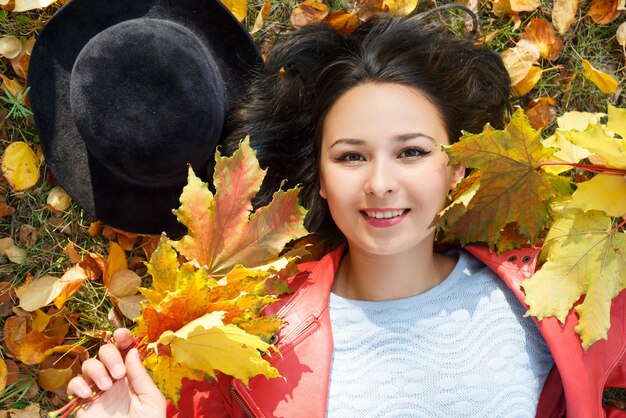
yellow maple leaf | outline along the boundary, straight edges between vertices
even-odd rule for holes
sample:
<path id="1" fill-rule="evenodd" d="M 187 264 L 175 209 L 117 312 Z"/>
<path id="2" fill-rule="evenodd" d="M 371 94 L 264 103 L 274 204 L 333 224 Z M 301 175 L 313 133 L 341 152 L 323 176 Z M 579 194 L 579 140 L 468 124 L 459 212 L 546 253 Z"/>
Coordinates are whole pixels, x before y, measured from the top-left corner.
<path id="1" fill-rule="evenodd" d="M 169 346 L 175 360 L 193 369 L 202 370 L 213 376 L 219 371 L 236 378 L 247 384 L 250 378 L 260 374 L 270 378 L 280 376 L 277 370 L 261 357 L 261 352 L 266 353 L 273 347 L 257 336 L 251 335 L 234 325 L 224 325 L 222 321 L 223 312 L 213 312 L 190 322 L 176 332 L 168 331 L 164 332 L 156 343 L 148 347 L 155 348 L 159 345 Z"/>
<path id="2" fill-rule="evenodd" d="M 610 75 L 594 68 L 588 60 L 583 59 L 582 62 L 585 77 L 593 82 L 600 91 L 606 94 L 616 94 L 618 86 L 618 81 Z"/>
<path id="3" fill-rule="evenodd" d="M 621 109 L 611 105 L 612 104 L 608 104 L 608 120 L 606 125 L 606 129 L 610 132 L 612 132 L 620 135 L 623 140 L 626 140 L 626 109 Z"/>
<path id="4" fill-rule="evenodd" d="M 200 380 L 204 377 L 204 372 L 192 369 L 183 364 L 178 363 L 172 356 L 151 354 L 145 359 L 143 363 L 145 367 L 152 371 L 152 379 L 162 393 L 176 406 L 180 397 L 180 389 L 182 386 L 182 379 L 187 378 L 191 380 Z"/>
<path id="5" fill-rule="evenodd" d="M 403 16 L 407 16 L 415 10 L 418 5 L 419 1 L 417 0 L 383 0 L 383 7 L 390 13 L 399 15 Z"/>
<path id="6" fill-rule="evenodd" d="M 575 145 L 583 147 L 589 151 L 598 155 L 603 158 L 607 166 L 613 168 L 626 169 L 626 140 L 612 136 L 604 127 L 598 124 L 588 126 L 590 127 L 584 131 L 573 131 L 563 132 L 564 136 Z"/>
<path id="7" fill-rule="evenodd" d="M 568 207 L 581 209 L 585 211 L 594 209 L 603 211 L 606 215 L 614 217 L 620 217 L 626 214 L 626 179 L 623 175 L 611 174 L 599 174 L 590 180 L 579 184 L 577 189 L 572 196 L 572 200 Z"/>
<path id="8" fill-rule="evenodd" d="M 529 279 L 521 282 L 526 295 L 525 301 L 530 307 L 527 313 L 540 319 L 555 315 L 562 323 L 574 304 L 582 295 L 586 295 L 584 301 L 575 308 L 580 320 L 575 330 L 581 337 L 583 348 L 587 349 L 592 344 L 600 339 L 606 338 L 610 324 L 610 315 L 611 301 L 622 289 L 626 288 L 626 233 L 612 229 L 611 218 L 598 211 L 583 212 L 578 210 L 567 210 L 554 223 L 547 237 L 542 256 L 548 261 Z"/>

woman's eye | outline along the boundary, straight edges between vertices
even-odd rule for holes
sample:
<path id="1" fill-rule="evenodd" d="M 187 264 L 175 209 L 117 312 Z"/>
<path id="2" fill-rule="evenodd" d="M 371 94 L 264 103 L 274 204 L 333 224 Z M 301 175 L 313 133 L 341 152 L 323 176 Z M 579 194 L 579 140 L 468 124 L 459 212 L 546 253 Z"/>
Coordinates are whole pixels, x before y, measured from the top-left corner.
<path id="1" fill-rule="evenodd" d="M 345 153 L 339 156 L 337 159 L 339 161 L 351 162 L 360 161 L 364 160 L 364 159 L 360 154 L 352 152 L 348 152 L 350 153 Z"/>
<path id="2" fill-rule="evenodd" d="M 399 154 L 399 157 L 404 158 L 418 157 L 421 156 L 426 155 L 430 153 L 430 151 L 425 151 L 421 149 L 417 148 L 408 148 L 404 150 Z"/>

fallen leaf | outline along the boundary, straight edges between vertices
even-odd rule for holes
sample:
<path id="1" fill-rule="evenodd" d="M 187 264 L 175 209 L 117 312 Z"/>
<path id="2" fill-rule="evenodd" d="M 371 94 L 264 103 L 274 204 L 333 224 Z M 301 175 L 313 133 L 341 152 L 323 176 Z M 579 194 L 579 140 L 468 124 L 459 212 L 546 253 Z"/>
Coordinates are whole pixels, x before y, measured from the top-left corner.
<path id="1" fill-rule="evenodd" d="M 25 364 L 32 365 L 41 363 L 46 356 L 46 351 L 60 344 L 63 340 L 69 329 L 69 325 L 65 320 L 62 315 L 53 315 L 47 328 L 44 332 L 38 332 L 32 329 L 32 317 L 15 315 L 7 319 L 4 324 L 3 333 L 6 348 L 19 360 Z"/>
<path id="2" fill-rule="evenodd" d="M 563 48 L 564 44 L 562 38 L 557 34 L 555 32 L 551 24 L 546 19 L 540 18 L 533 18 L 522 34 L 521 39 L 525 39 L 533 43 L 539 50 L 540 56 L 551 61 L 557 59 Z"/>
<path id="3" fill-rule="evenodd" d="M 5 76 L 4 74 L 0 74 L 0 78 L 3 80 L 2 84 L 2 88 L 8 91 L 11 96 L 15 97 L 22 96 L 25 88 L 19 81 L 15 79 L 11 79 Z M 22 104 L 26 101 L 27 95 L 21 101 Z"/>
<path id="4" fill-rule="evenodd" d="M 419 0 L 383 0 L 383 7 L 387 12 L 398 15 L 402 16 L 406 16 L 412 13 L 416 8 L 418 4 Z"/>
<path id="5" fill-rule="evenodd" d="M 88 277 L 84 269 L 78 265 L 74 265 L 72 268 L 65 272 L 61 278 L 57 278 L 50 276 L 45 276 L 35 280 L 28 285 L 21 293 L 19 307 L 30 312 L 34 311 L 54 301 L 55 305 L 59 308 L 64 304 L 67 299 L 77 291 Z"/>
<path id="6" fill-rule="evenodd" d="M 567 32 L 576 19 L 576 13 L 578 9 L 579 0 L 555 0 L 552 9 L 552 21 L 560 34 Z"/>
<path id="7" fill-rule="evenodd" d="M 333 28 L 339 32 L 347 35 L 351 33 L 355 30 L 358 25 L 359 21 L 358 15 L 355 13 L 349 13 L 342 11 L 332 13 L 325 18 L 323 22 Z"/>
<path id="8" fill-rule="evenodd" d="M 20 226 L 19 237 L 19 241 L 22 246 L 28 248 L 32 247 L 37 241 L 39 233 L 39 230 L 28 224 L 23 224 Z"/>
<path id="9" fill-rule="evenodd" d="M 6 237 L 0 239 L 0 253 L 4 253 L 6 249 L 12 246 L 14 246 L 14 242 L 12 238 L 8 237 Z"/>
<path id="10" fill-rule="evenodd" d="M 53 212 L 61 212 L 67 210 L 71 205 L 72 200 L 70 196 L 65 192 L 61 186 L 54 186 L 50 191 L 47 198 L 47 203 L 46 207 Z"/>
<path id="11" fill-rule="evenodd" d="M 554 155 L 555 159 L 571 163 L 577 163 L 584 158 L 588 158 L 591 153 L 582 147 L 577 146 L 568 141 L 562 133 L 558 129 L 555 134 L 543 140 L 544 146 L 547 147 L 557 148 L 558 150 Z M 554 175 L 558 175 L 573 168 L 572 166 L 566 165 L 549 165 L 545 166 L 542 166 L 542 169 Z"/>
<path id="12" fill-rule="evenodd" d="M 68 257 L 73 264 L 75 264 L 79 263 L 82 259 L 81 257 L 76 250 L 74 244 L 70 241 L 65 247 L 63 250 L 63 253 L 68 256 Z"/>
<path id="13" fill-rule="evenodd" d="M 515 47 L 509 48 L 503 51 L 501 55 L 502 60 L 509 74 L 511 81 L 511 85 L 514 86 L 524 79 L 529 72 L 535 62 L 537 62 L 540 56 L 539 48 L 531 42 L 523 39 L 517 43 Z"/>
<path id="14" fill-rule="evenodd" d="M 241 22 L 245 19 L 248 9 L 248 0 L 221 0 L 222 4 L 227 7 L 230 11 L 235 17 L 235 18 Z"/>
<path id="15" fill-rule="evenodd" d="M 256 18 L 255 23 L 250 33 L 253 34 L 257 32 L 262 29 L 264 21 L 269 17 L 271 6 L 270 0 L 265 0 L 265 1 L 258 14 Z"/>
<path id="16" fill-rule="evenodd" d="M 526 94 L 531 91 L 540 79 L 542 75 L 542 70 L 540 67 L 532 65 L 524 78 L 516 84 L 512 86 L 512 94 L 516 96 L 522 96 Z"/>
<path id="17" fill-rule="evenodd" d="M 595 24 L 607 24 L 613 22 L 622 13 L 618 9 L 619 0 L 592 0 L 589 10 L 587 14 L 592 20 Z"/>
<path id="18" fill-rule="evenodd" d="M 570 141 L 577 146 L 583 147 L 589 151 L 598 155 L 605 161 L 607 166 L 622 169 L 626 168 L 626 148 L 624 144 L 626 140 L 614 137 L 605 128 L 598 124 L 590 125 L 588 129 L 584 131 L 569 131 L 561 133 Z"/>
<path id="19" fill-rule="evenodd" d="M 537 9 L 540 4 L 540 0 L 509 0 L 512 10 L 516 12 L 531 12 Z"/>
<path id="20" fill-rule="evenodd" d="M 12 12 L 22 12 L 37 9 L 45 8 L 56 2 L 58 0 L 15 0 L 15 7 Z"/>
<path id="21" fill-rule="evenodd" d="M 13 293 L 12 289 L 13 287 L 12 283 L 2 281 L 4 282 L 0 282 L 0 303 L 6 302 L 10 301 L 13 294 Z"/>
<path id="22" fill-rule="evenodd" d="M 552 97 L 542 97 L 531 102 L 530 108 L 525 112 L 533 129 L 544 129 L 556 119 L 556 110 L 554 106 L 556 102 Z"/>
<path id="23" fill-rule="evenodd" d="M 116 297 L 121 297 L 133 295 L 138 293 L 141 282 L 141 278 L 133 271 L 128 269 L 117 271 L 117 273 L 111 278 L 108 288 L 109 293 Z"/>
<path id="24" fill-rule="evenodd" d="M 4 359 L 5 365 L 7 369 L 6 385 L 9 386 L 11 385 L 20 378 L 20 371 L 19 367 L 16 362 L 10 359 Z"/>
<path id="25" fill-rule="evenodd" d="M 600 91 L 606 94 L 616 94 L 618 86 L 618 81 L 610 75 L 606 73 L 600 71 L 593 67 L 588 60 L 583 59 L 582 62 L 584 70 L 584 76 L 588 79 L 592 81 Z"/>
<path id="26" fill-rule="evenodd" d="M 376 15 L 381 13 L 384 9 L 383 0 L 357 0 L 357 4 L 356 11 L 361 21 L 365 21 Z"/>
<path id="27" fill-rule="evenodd" d="M 126 251 L 132 251 L 139 237 L 139 235 L 135 233 L 132 233 L 120 230 L 116 228 L 112 228 L 117 234 L 117 241 L 121 248 Z"/>
<path id="28" fill-rule="evenodd" d="M 108 257 L 103 273 L 103 279 L 105 287 L 109 288 L 111 278 L 119 271 L 128 269 L 128 263 L 127 265 L 126 255 L 123 249 L 115 242 L 111 242 L 109 249 Z"/>
<path id="29" fill-rule="evenodd" d="M 4 252 L 10 261 L 17 264 L 22 264 L 25 262 L 26 258 L 26 252 L 22 249 L 16 246 L 17 245 L 12 245 L 4 250 Z"/>
<path id="30" fill-rule="evenodd" d="M 626 109 L 621 109 L 614 106 L 609 103 L 608 106 L 608 118 L 606 126 L 607 131 L 615 133 L 621 136 L 621 140 L 626 140 Z"/>
<path id="31" fill-rule="evenodd" d="M 5 363 L 3 358 L 0 358 L 0 393 L 2 393 L 6 387 L 7 385 L 8 371 L 6 363 Z"/>
<path id="32" fill-rule="evenodd" d="M 14 36 L 5 36 L 0 39 L 0 56 L 10 59 L 17 57 L 20 53 L 22 49 L 22 44 L 20 40 Z"/>
<path id="33" fill-rule="evenodd" d="M 91 236 L 97 236 L 101 232 L 103 225 L 101 221 L 94 221 L 96 222 L 91 222 L 89 227 L 88 230 L 88 234 Z"/>
<path id="34" fill-rule="evenodd" d="M 3 218 L 12 216 L 15 212 L 15 208 L 7 204 L 6 198 L 2 197 L 0 197 L 0 218 Z"/>
<path id="35" fill-rule="evenodd" d="M 305 1 L 295 6 L 291 14 L 290 19 L 293 26 L 298 29 L 309 24 L 320 23 L 329 15 L 330 11 L 326 4 L 313 0 L 305 0 Z"/>
<path id="36" fill-rule="evenodd" d="M 500 234 L 510 224 L 517 224 L 520 235 L 526 238 L 516 245 L 521 246 L 528 241 L 532 243 L 539 239 L 550 219 L 550 206 L 553 201 L 570 193 L 570 186 L 566 179 L 548 174 L 539 169 L 541 163 L 552 160 L 555 149 L 544 148 L 538 131 L 533 130 L 523 112 L 520 108 L 515 113 L 504 130 L 495 130 L 487 125 L 481 134 L 466 134 L 456 143 L 444 149 L 450 158 L 449 165 L 461 165 L 479 170 L 480 174 L 480 186 L 462 213 L 439 213 L 435 220 L 438 230 L 443 231 L 445 241 L 459 240 L 462 245 L 472 242 L 482 242 L 501 251 Z M 511 244 L 507 238 L 507 249 Z"/>
<path id="37" fill-rule="evenodd" d="M 575 307 L 580 321 L 574 330 L 581 336 L 583 348 L 586 349 L 596 341 L 606 338 L 610 323 L 611 300 L 626 286 L 626 261 L 623 256 L 626 251 L 626 234 L 612 229 L 611 218 L 598 211 L 582 212 L 574 209 L 564 212 L 554 223 L 546 239 L 543 251 L 549 254 L 546 262 L 530 279 L 523 281 L 521 285 L 526 293 L 525 301 L 530 307 L 527 313 L 540 319 L 554 315 L 563 323 L 572 306 L 585 294 L 584 301 Z"/>
<path id="38" fill-rule="evenodd" d="M 624 23 L 621 23 L 616 32 L 616 39 L 619 44 L 620 45 L 624 48 L 626 48 L 626 22 L 622 22 Z"/>
<path id="39" fill-rule="evenodd" d="M 36 184 L 39 179 L 39 161 L 34 152 L 26 142 L 12 142 L 6 149 L 2 157 L 2 161 L 1 165 L 3 174 L 12 188 L 17 191 L 25 190 L 30 188 Z"/>
<path id="40" fill-rule="evenodd" d="M 71 350 L 71 346 L 60 346 L 63 348 L 70 347 L 70 350 L 56 355 L 50 355 L 50 349 L 48 355 L 41 364 L 37 376 L 37 381 L 42 388 L 49 391 L 53 391 L 65 388 L 71 379 L 76 376 L 81 372 L 81 366 L 82 362 L 79 356 L 75 355 Z"/>
<path id="41" fill-rule="evenodd" d="M 158 244 L 161 236 L 155 235 L 145 235 L 141 237 L 141 247 L 147 260 L 150 259 Z"/>

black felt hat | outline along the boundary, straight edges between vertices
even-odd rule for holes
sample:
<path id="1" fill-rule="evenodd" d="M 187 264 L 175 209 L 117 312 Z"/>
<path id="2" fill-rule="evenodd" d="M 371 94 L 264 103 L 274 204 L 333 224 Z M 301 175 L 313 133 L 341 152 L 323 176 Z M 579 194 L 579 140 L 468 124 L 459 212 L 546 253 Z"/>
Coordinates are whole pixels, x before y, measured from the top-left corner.
<path id="1" fill-rule="evenodd" d="M 127 231 L 151 234 L 178 234 L 184 231 L 171 211 L 179 206 L 178 199 L 187 178 L 187 164 L 191 164 L 198 175 L 205 178 L 223 131 L 225 114 L 245 85 L 251 70 L 262 64 L 258 50 L 250 36 L 219 0 L 72 0 L 55 14 L 42 31 L 33 49 L 28 76 L 31 104 L 46 163 L 59 182 L 80 206 L 107 224 Z"/>

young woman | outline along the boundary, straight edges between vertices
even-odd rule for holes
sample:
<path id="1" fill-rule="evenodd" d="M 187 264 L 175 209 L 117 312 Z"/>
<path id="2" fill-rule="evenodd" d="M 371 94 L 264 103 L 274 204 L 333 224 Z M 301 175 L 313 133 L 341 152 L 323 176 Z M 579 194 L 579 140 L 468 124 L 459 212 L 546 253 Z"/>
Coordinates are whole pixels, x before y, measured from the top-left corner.
<path id="1" fill-rule="evenodd" d="M 619 410 L 602 407 L 601 398 L 604 384 L 624 385 L 626 374 L 624 367 L 623 319 L 617 313 L 609 338 L 583 352 L 571 323 L 564 326 L 548 319 L 538 323 L 526 317 L 519 282 L 532 273 L 538 250 L 515 250 L 498 257 L 481 248 L 435 253 L 434 229 L 430 226 L 435 214 L 445 206 L 447 195 L 464 176 L 464 167 L 449 167 L 441 146 L 455 141 L 463 130 L 478 133 L 487 122 L 501 127 L 508 113 L 509 80 L 505 69 L 496 54 L 424 25 L 419 18 L 402 19 L 384 16 L 369 20 L 348 37 L 322 26 L 307 27 L 273 50 L 264 74 L 259 76 L 235 121 L 241 132 L 249 132 L 261 163 L 270 169 L 259 203 L 264 203 L 283 178 L 303 185 L 302 200 L 309 210 L 308 227 L 317 232 L 329 252 L 318 262 L 303 264 L 293 283 L 295 293 L 266 309 L 267 314 L 276 313 L 287 322 L 276 337 L 281 355 L 268 359 L 281 372 L 283 379 L 254 378 L 247 386 L 224 375 L 215 382 L 184 382 L 178 411 L 169 406 L 168 415 L 207 417 L 384 417 L 584 417 L 619 416 Z M 135 349 L 123 361 L 118 350 L 126 348 L 131 340 L 127 329 L 114 333 L 116 344 L 102 347 L 98 358 L 84 362 L 83 377 L 72 379 L 68 391 L 82 397 L 89 396 L 90 381 L 107 392 L 79 416 L 166 416 L 166 403 L 142 367 Z M 623 300 L 613 301 L 623 312 Z M 236 140 L 224 145 L 232 150 Z"/>

